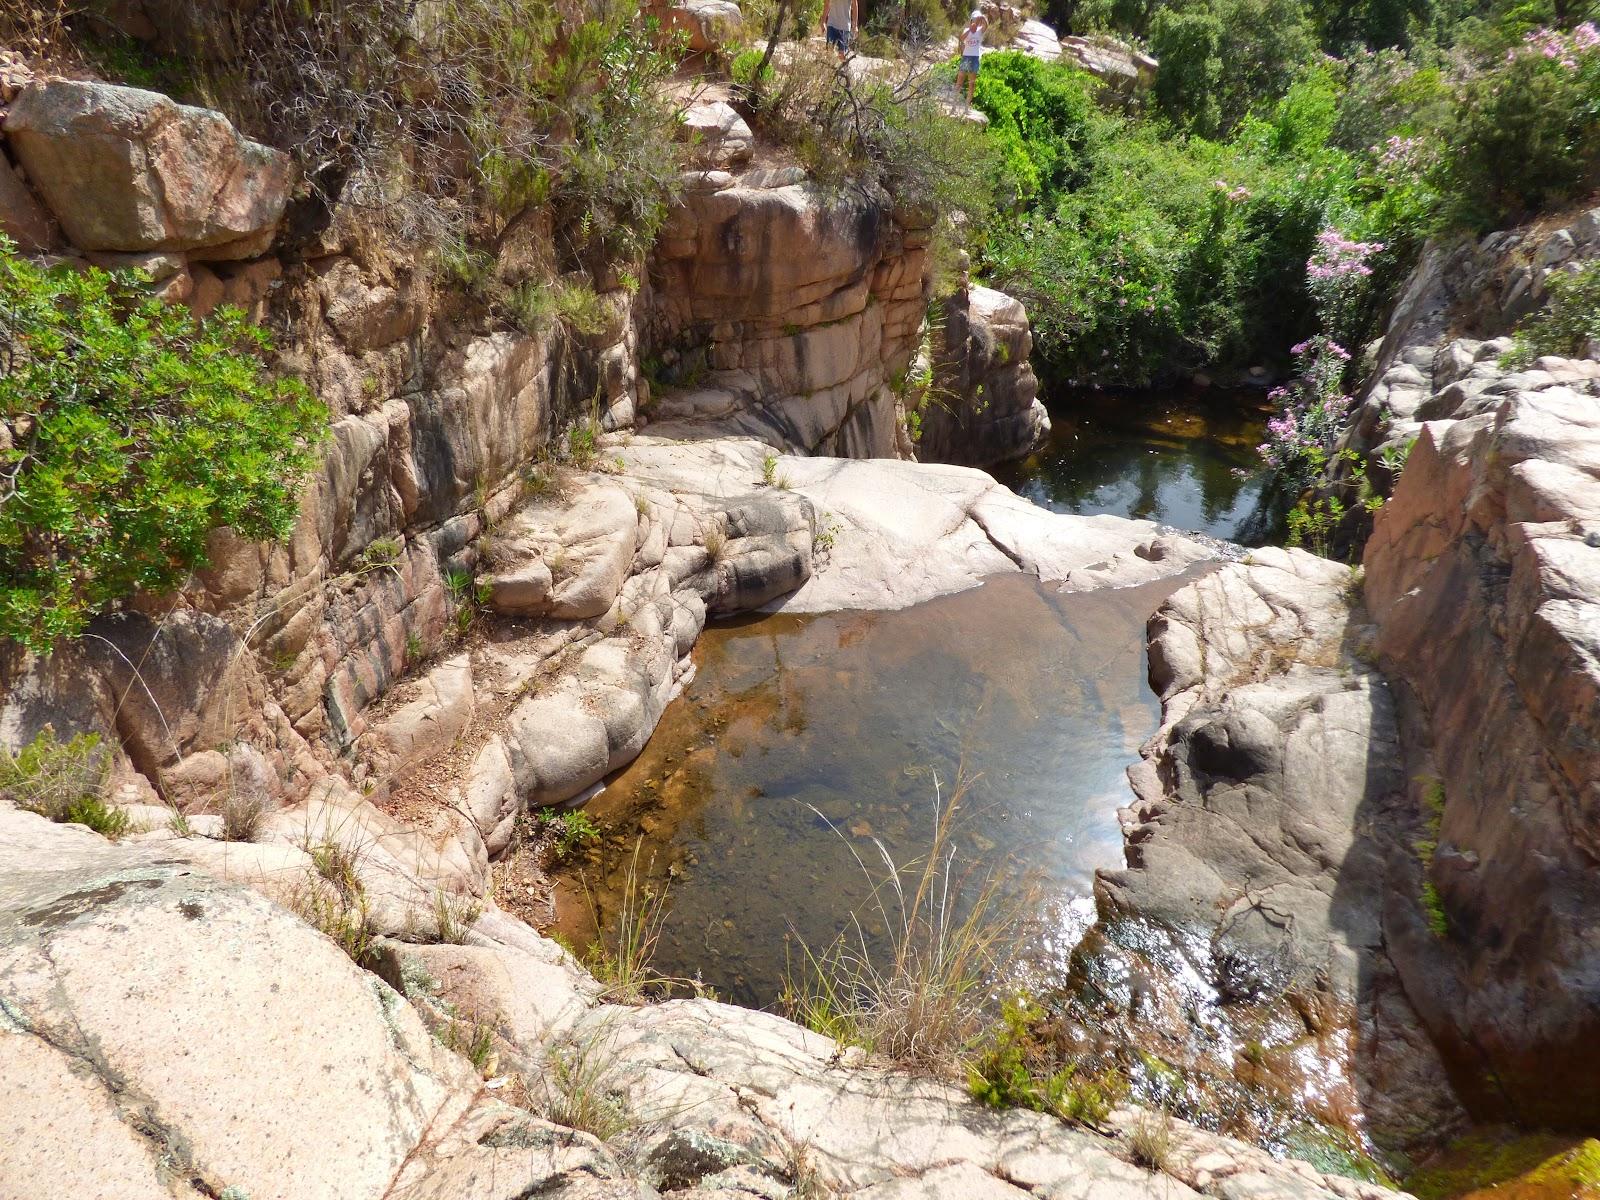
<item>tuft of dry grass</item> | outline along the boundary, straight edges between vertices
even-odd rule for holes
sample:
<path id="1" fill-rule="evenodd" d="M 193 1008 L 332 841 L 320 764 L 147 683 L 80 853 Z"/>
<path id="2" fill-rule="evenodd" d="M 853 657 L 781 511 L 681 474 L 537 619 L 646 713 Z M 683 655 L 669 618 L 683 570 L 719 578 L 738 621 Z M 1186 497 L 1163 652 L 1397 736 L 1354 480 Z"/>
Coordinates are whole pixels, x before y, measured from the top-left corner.
<path id="1" fill-rule="evenodd" d="M 704 535 L 703 544 L 711 564 L 721 562 L 727 553 L 728 535 L 720 519 L 713 519 L 708 524 Z"/>
<path id="2" fill-rule="evenodd" d="M 853 912 L 846 932 L 820 952 L 802 944 L 805 959 L 786 981 L 784 1000 L 791 1018 L 840 1041 L 858 1045 L 897 1064 L 942 1075 L 957 1074 L 974 1044 L 991 1025 L 991 984 L 1006 977 L 1017 962 L 1021 930 L 1033 908 L 1031 891 L 1006 892 L 1001 874 L 958 867 L 952 832 L 966 787 L 958 786 L 946 802 L 936 779 L 933 839 L 925 858 L 902 868 L 879 839 L 874 839 L 882 864 L 878 877 L 857 857 L 858 864 L 873 884 L 868 920 Z M 875 923 L 889 932 L 875 944 L 865 930 Z"/>
<path id="3" fill-rule="evenodd" d="M 220 813 L 223 823 L 223 839 L 229 842 L 254 842 L 260 834 L 261 826 L 269 806 L 267 799 L 259 794 L 231 791 L 222 803 Z"/>
<path id="4" fill-rule="evenodd" d="M 434 895 L 435 932 L 439 943 L 465 944 L 474 925 L 482 914 L 483 907 L 481 902 L 475 898 L 437 889 Z"/>
<path id="5" fill-rule="evenodd" d="M 1165 1111 L 1155 1112 L 1141 1112 L 1134 1128 L 1127 1134 L 1127 1148 L 1130 1160 L 1136 1165 L 1153 1172 L 1167 1173 L 1170 1165 L 1172 1150 L 1172 1116 Z"/>

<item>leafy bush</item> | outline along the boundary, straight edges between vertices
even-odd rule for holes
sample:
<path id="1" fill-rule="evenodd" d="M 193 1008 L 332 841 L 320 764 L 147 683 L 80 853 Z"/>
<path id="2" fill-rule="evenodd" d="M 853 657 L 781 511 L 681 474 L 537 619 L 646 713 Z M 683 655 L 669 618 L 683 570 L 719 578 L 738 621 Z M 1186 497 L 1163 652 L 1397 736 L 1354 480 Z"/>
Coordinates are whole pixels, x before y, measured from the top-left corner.
<path id="1" fill-rule="evenodd" d="M 65 742 L 59 741 L 51 727 L 47 726 L 17 752 L 0 751 L 0 799 L 7 800 L 18 807 L 56 822 L 83 824 L 106 837 L 115 838 L 128 831 L 128 814 L 108 806 L 103 798 L 112 763 L 97 734 L 78 733 Z"/>
<path id="2" fill-rule="evenodd" d="M 1589 262 L 1573 272 L 1560 271 L 1550 276 L 1547 285 L 1549 296 L 1547 306 L 1524 319 L 1516 332 L 1513 349 L 1506 357 L 1508 365 L 1525 366 L 1544 355 L 1581 358 L 1590 343 L 1600 345 L 1600 262 Z"/>
<path id="3" fill-rule="evenodd" d="M 1150 27 L 1150 50 L 1162 62 L 1153 93 L 1158 106 L 1177 124 L 1209 138 L 1229 134 L 1260 102 L 1282 96 L 1300 67 L 1315 55 L 1315 40 L 1303 6 L 1295 0 L 1209 0 L 1205 3 L 1160 8 Z"/>
<path id="4" fill-rule="evenodd" d="M 1525 216 L 1578 195 L 1593 183 L 1600 163 L 1600 35 L 1587 23 L 1569 35 L 1544 28 L 1533 32 L 1498 65 L 1469 74 L 1459 86 L 1454 114 L 1445 134 L 1451 152 L 1442 159 L 1440 187 L 1450 203 L 1448 215 L 1458 223 L 1482 229 Z"/>
<path id="5" fill-rule="evenodd" d="M 130 275 L 37 267 L 0 242 L 0 569 L 0 635 L 40 653 L 81 631 L 89 618 L 138 589 L 158 592 L 173 588 L 204 561 L 207 534 L 228 525 L 245 539 L 285 537 L 295 519 L 297 487 L 312 464 L 326 421 L 326 409 L 297 381 L 270 377 L 259 360 L 271 343 L 234 308 L 197 322 L 186 309 L 150 297 Z"/>

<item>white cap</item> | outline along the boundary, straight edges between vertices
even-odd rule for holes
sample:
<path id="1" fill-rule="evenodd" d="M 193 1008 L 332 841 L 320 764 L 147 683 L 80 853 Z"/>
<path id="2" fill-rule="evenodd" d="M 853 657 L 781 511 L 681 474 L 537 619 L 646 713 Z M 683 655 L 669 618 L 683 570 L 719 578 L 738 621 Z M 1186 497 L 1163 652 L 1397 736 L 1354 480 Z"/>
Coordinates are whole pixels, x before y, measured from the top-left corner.
<path id="1" fill-rule="evenodd" d="M 980 9 L 974 9 L 969 16 L 969 20 L 986 20 L 986 18 Z"/>

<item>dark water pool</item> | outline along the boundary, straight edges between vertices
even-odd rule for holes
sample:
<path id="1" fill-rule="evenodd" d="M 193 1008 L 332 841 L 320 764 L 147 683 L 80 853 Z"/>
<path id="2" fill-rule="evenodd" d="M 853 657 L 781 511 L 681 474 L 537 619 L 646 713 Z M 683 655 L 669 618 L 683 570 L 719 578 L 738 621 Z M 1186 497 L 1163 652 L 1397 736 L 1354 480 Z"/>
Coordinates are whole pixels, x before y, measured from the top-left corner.
<path id="1" fill-rule="evenodd" d="M 956 825 L 957 870 L 999 868 L 1011 883 L 1036 873 L 1046 915 L 1033 937 L 1046 961 L 1063 961 L 1088 921 L 1093 870 L 1121 861 L 1116 809 L 1131 799 L 1124 772 L 1158 722 L 1158 705 L 1146 682 L 1143 625 L 1174 582 L 1096 593 L 1061 594 L 1022 575 L 1007 575 L 973 590 L 898 612 L 776 616 L 708 629 L 694 652 L 699 674 L 668 713 L 642 756 L 590 804 L 588 811 L 610 833 L 586 863 L 558 883 L 562 931 L 581 943 L 593 934 L 592 908 L 612 922 L 634 844 L 654 886 L 669 885 L 670 914 L 654 965 L 667 975 L 702 978 L 724 998 L 761 1007 L 778 999 L 790 956 L 829 944 L 855 911 L 873 936 L 879 920 L 869 881 L 886 876 L 875 839 L 904 867 L 926 855 L 936 817 L 936 779 L 947 799 L 958 777 L 969 781 Z"/>
<path id="2" fill-rule="evenodd" d="M 1029 458 L 997 469 L 995 477 L 1036 503 L 1056 511 L 1088 515 L 1107 513 L 1147 519 L 1249 545 L 1261 545 L 1273 535 L 1276 519 L 1263 493 L 1264 481 L 1256 451 L 1273 410 L 1262 392 L 1206 390 L 1139 393 L 1086 390 L 1067 391 L 1051 400 L 1052 435 L 1048 446 Z"/>

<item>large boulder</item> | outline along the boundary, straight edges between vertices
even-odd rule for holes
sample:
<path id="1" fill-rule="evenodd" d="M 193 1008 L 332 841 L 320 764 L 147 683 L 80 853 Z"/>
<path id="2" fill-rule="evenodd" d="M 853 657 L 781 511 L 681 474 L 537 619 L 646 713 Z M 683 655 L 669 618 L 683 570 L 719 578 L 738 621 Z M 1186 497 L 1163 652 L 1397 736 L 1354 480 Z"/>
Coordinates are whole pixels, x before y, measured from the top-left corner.
<path id="1" fill-rule="evenodd" d="M 256 1198 L 302 1196 L 377 1200 L 431 1130 L 450 1123 L 473 1098 L 465 1062 L 443 1050 L 399 997 L 348 959 L 331 941 L 259 896 L 165 865 L 128 865 L 118 849 L 82 831 L 55 871 L 9 871 L 0 896 L 0 990 L 6 999 L 0 1049 L 0 1193 L 17 1198 L 76 1196 L 152 1197 L 218 1195 L 232 1188 Z"/>
<path id="2" fill-rule="evenodd" d="M 219 112 L 179 104 L 159 93 L 93 82 L 63 80 L 30 85 L 19 94 L 4 121 L 7 141 L 70 240 L 81 249 L 95 251 L 183 250 L 200 259 L 228 260 L 256 257 L 270 246 L 288 197 L 292 171 L 287 155 L 243 137 Z"/>
<path id="3" fill-rule="evenodd" d="M 655 0 L 647 8 L 659 21 L 664 32 L 671 34 L 681 34 L 686 37 L 688 50 L 695 53 L 717 51 L 738 41 L 743 29 L 743 17 L 739 5 L 732 0 Z"/>
<path id="4" fill-rule="evenodd" d="M 1407 776 L 1394 696 L 1371 662 L 1374 631 L 1350 608 L 1350 568 L 1297 550 L 1265 548 L 1173 593 L 1150 622 L 1150 679 L 1163 701 L 1163 725 L 1129 773 L 1138 801 L 1122 813 L 1126 866 L 1100 872 L 1095 886 L 1101 922 L 1079 953 L 1090 974 L 1110 982 L 1084 1027 L 1160 1056 L 1186 1078 L 1207 1081 L 1195 1091 L 1224 1123 L 1236 1122 L 1245 1095 L 1257 1128 L 1277 1137 L 1307 1110 L 1322 1121 L 1395 1148 L 1442 1135 L 1463 1118 L 1442 1066 L 1406 996 L 1390 947 L 1406 919 L 1399 911 L 1420 889 L 1405 847 L 1409 830 Z"/>

